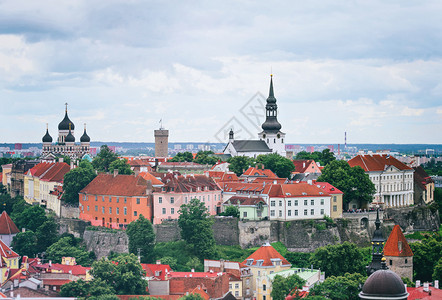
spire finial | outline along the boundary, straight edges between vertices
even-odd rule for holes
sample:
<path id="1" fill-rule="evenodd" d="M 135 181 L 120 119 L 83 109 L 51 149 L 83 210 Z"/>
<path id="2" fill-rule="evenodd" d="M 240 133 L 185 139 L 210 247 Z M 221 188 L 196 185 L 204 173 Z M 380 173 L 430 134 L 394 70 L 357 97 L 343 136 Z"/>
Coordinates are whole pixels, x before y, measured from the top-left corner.
<path id="1" fill-rule="evenodd" d="M 271 74 L 271 80 L 270 84 L 269 97 L 274 97 L 273 86 L 273 82 L 272 80 L 273 74 Z"/>
<path id="2" fill-rule="evenodd" d="M 46 128 L 48 131 L 48 123 L 46 123 Z"/>
<path id="3" fill-rule="evenodd" d="M 84 130 L 86 130 L 86 123 L 84 123 Z"/>
<path id="4" fill-rule="evenodd" d="M 65 110 L 67 113 L 67 108 L 68 104 L 66 101 L 65 106 Z"/>

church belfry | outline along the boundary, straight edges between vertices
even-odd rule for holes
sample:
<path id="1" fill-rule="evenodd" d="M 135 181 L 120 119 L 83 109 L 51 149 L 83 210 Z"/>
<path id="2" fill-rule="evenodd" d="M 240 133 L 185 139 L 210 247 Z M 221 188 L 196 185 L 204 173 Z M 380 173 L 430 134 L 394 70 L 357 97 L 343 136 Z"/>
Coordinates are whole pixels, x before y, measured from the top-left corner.
<path id="1" fill-rule="evenodd" d="M 266 101 L 266 119 L 262 126 L 263 131 L 260 133 L 258 135 L 261 140 L 265 141 L 268 146 L 272 151 L 272 153 L 277 153 L 282 156 L 286 156 L 284 137 L 285 139 L 285 134 L 279 130 L 283 127 L 280 124 L 277 119 L 277 108 L 276 99 L 274 95 L 273 80 L 273 75 L 271 75 L 269 95 Z"/>
<path id="2" fill-rule="evenodd" d="M 384 243 L 385 241 L 383 237 L 382 230 L 380 229 L 380 225 L 381 223 L 379 217 L 379 207 L 377 210 L 377 215 L 375 223 L 376 227 L 376 228 L 373 234 L 372 243 L 371 241 L 372 247 L 372 260 L 370 264 L 366 267 L 367 271 L 367 275 L 369 276 L 376 271 L 385 268 L 385 263 L 383 263 L 383 251 Z"/>

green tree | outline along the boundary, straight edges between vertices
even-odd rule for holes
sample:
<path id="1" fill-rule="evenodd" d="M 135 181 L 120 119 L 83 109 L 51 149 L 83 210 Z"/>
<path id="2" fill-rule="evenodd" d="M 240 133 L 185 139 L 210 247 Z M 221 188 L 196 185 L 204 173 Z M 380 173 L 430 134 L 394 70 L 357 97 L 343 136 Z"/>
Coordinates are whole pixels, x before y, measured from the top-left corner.
<path id="1" fill-rule="evenodd" d="M 85 160 L 80 162 L 79 167 L 73 169 L 64 175 L 63 190 L 64 192 L 62 198 L 64 202 L 77 206 L 79 202 L 79 192 L 91 182 L 96 176 L 95 172 L 92 166 L 92 164 Z"/>
<path id="2" fill-rule="evenodd" d="M 166 257 L 162 257 L 160 261 L 161 261 L 161 264 L 169 265 L 170 266 L 172 270 L 176 270 L 177 264 L 177 259 L 173 257 L 169 256 L 164 256 Z"/>
<path id="3" fill-rule="evenodd" d="M 315 160 L 315 162 L 318 162 L 321 166 L 325 166 L 329 163 L 335 160 L 336 160 L 335 154 L 329 150 L 331 149 L 325 149 L 321 152 L 316 151 L 311 153 L 310 152 L 302 151 L 298 153 L 297 154 L 295 158 L 295 159 L 302 160 Z"/>
<path id="4" fill-rule="evenodd" d="M 208 258 L 206 259 L 212 258 L 215 254 L 215 242 L 212 229 L 213 219 L 209 218 L 209 214 L 205 205 L 205 204 L 197 199 L 191 199 L 189 203 L 182 205 L 179 211 L 179 215 L 178 224 L 181 230 L 181 236 L 186 242 L 196 256 L 201 259 Z"/>
<path id="5" fill-rule="evenodd" d="M 174 162 L 193 162 L 193 154 L 190 152 L 179 152 L 181 153 L 178 153 L 171 159 L 167 161 Z"/>
<path id="6" fill-rule="evenodd" d="M 215 153 L 211 151 L 199 151 L 196 155 L 194 161 L 196 163 L 202 164 L 206 164 L 213 165 L 217 163 L 218 159 L 218 158 L 210 155 L 213 155 Z"/>
<path id="7" fill-rule="evenodd" d="M 65 297 L 71 297 L 86 298 L 91 299 L 91 297 L 98 297 L 106 295 L 111 295 L 115 294 L 114 288 L 102 280 L 98 278 L 94 278 L 93 280 L 87 282 L 82 279 L 75 281 L 70 282 L 61 286 L 60 292 L 60 296 Z"/>
<path id="8" fill-rule="evenodd" d="M 69 165 L 70 165 L 71 161 L 71 158 L 69 156 L 65 155 L 61 155 L 61 158 L 63 158 L 63 162 L 64 162 Z"/>
<path id="9" fill-rule="evenodd" d="M 238 218 L 239 218 L 239 214 L 240 215 L 238 207 L 237 207 L 233 205 L 230 205 L 226 207 L 225 211 L 219 214 L 219 215 L 224 216 L 232 216 Z"/>
<path id="10" fill-rule="evenodd" d="M 118 174 L 126 175 L 130 175 L 134 173 L 135 172 L 131 170 L 130 166 L 127 162 L 127 159 L 123 158 L 125 159 L 118 159 L 113 161 L 109 166 L 109 172 L 113 172 L 116 168 L 118 170 Z"/>
<path id="11" fill-rule="evenodd" d="M 229 170 L 233 172 L 237 175 L 239 176 L 252 165 L 256 164 L 254 160 L 255 159 L 244 156 L 234 156 L 236 157 L 232 157 L 228 160 L 229 164 Z"/>
<path id="12" fill-rule="evenodd" d="M 347 273 L 342 276 L 332 276 L 327 278 L 324 282 L 316 284 L 310 289 L 310 295 L 314 295 L 323 296 L 328 299 L 337 300 L 355 300 L 359 299 L 358 295 L 361 290 L 364 283 L 366 279 L 366 277 L 358 273 Z"/>
<path id="13" fill-rule="evenodd" d="M 258 156 L 256 160 L 257 163 L 261 163 L 263 164 L 265 168 L 269 169 L 275 173 L 278 177 L 282 178 L 286 178 L 290 177 L 292 171 L 296 170 L 295 169 L 293 162 L 289 159 L 282 156 L 276 153 L 271 153 L 273 154 L 262 155 L 258 155 Z"/>
<path id="14" fill-rule="evenodd" d="M 439 261 L 442 256 L 442 242 L 440 236 L 426 236 L 423 240 L 419 242 L 411 243 L 410 246 L 414 254 L 413 259 L 414 280 L 420 280 L 423 282 L 428 281 L 432 281 L 432 276 L 434 273 L 437 265 Z"/>
<path id="15" fill-rule="evenodd" d="M 189 294 L 184 296 L 178 299 L 181 300 L 204 300 L 204 299 L 200 294 L 196 293 L 194 294 Z"/>
<path id="16" fill-rule="evenodd" d="M 112 262 L 103 258 L 100 260 L 93 263 L 91 273 L 94 278 L 98 278 L 104 281 L 106 284 L 115 288 L 116 294 L 121 295 L 141 295 L 146 294 L 147 283 L 144 279 L 145 274 L 137 258 L 134 254 L 119 255 L 115 260 L 115 262 Z"/>
<path id="17" fill-rule="evenodd" d="M 330 149 L 324 149 L 321 153 L 321 158 L 320 160 L 321 166 L 325 166 L 331 162 L 335 160 L 336 160 L 336 158 L 333 152 L 330 151 Z"/>
<path id="18" fill-rule="evenodd" d="M 100 147 L 100 151 L 97 156 L 93 159 L 92 164 L 95 169 L 99 172 L 108 172 L 109 170 L 110 164 L 118 159 L 118 155 L 110 150 L 108 146 L 107 145 L 103 145 Z"/>
<path id="19" fill-rule="evenodd" d="M 442 256 L 438 261 L 434 268 L 433 275 L 432 274 L 433 280 L 439 280 L 439 283 L 442 279 Z"/>
<path id="20" fill-rule="evenodd" d="M 358 166 L 351 168 L 346 161 L 339 160 L 335 160 L 326 165 L 317 181 L 328 182 L 343 192 L 343 201 L 347 207 L 350 201 L 355 200 L 359 202 L 360 206 L 364 203 L 370 203 L 376 190 L 374 185 L 362 168 Z"/>
<path id="21" fill-rule="evenodd" d="M 403 283 L 407 285 L 407 287 L 415 287 L 415 283 L 412 281 L 407 277 L 401 277 L 401 278 L 403 282 Z"/>
<path id="22" fill-rule="evenodd" d="M 93 261 L 94 261 L 95 255 L 93 252 L 88 252 L 81 246 L 72 242 L 72 238 L 68 237 L 61 237 L 58 241 L 54 243 L 46 249 L 46 258 L 51 260 L 59 264 L 64 256 L 75 257 L 77 264 L 85 266 L 90 266 Z"/>
<path id="23" fill-rule="evenodd" d="M 365 266 L 363 260 L 363 255 L 356 245 L 345 241 L 343 244 L 333 245 L 317 248 L 311 257 L 311 262 L 316 268 L 320 268 L 328 276 L 340 276 L 346 273 L 357 273 L 355 272 L 364 273 L 365 271 Z"/>
<path id="24" fill-rule="evenodd" d="M 283 256 L 294 266 L 300 268 L 305 268 L 310 266 L 310 263 L 311 253 L 295 252 L 288 252 Z"/>
<path id="25" fill-rule="evenodd" d="M 38 253 L 37 246 L 37 238 L 34 232 L 30 230 L 29 230 L 25 232 L 20 232 L 15 236 L 14 237 L 11 244 L 15 252 L 16 252 L 23 256 L 25 255 L 29 257 L 36 257 L 34 256 Z"/>
<path id="26" fill-rule="evenodd" d="M 19 229 L 25 228 L 27 230 L 31 230 L 35 232 L 37 228 L 47 221 L 47 217 L 46 217 L 44 208 L 37 206 L 25 206 L 23 210 L 16 214 L 12 214 L 11 219 L 12 217 L 14 222 Z"/>
<path id="27" fill-rule="evenodd" d="M 293 289 L 302 288 L 306 281 L 301 278 L 298 275 L 294 274 L 286 278 L 287 277 L 279 276 L 281 275 L 276 275 L 273 280 L 272 285 L 271 297 L 275 300 L 284 300 L 286 297 Z"/>
<path id="28" fill-rule="evenodd" d="M 4 193 L 3 195 L 0 191 L 0 210 L 3 210 L 7 212 L 7 214 L 11 216 L 13 209 L 14 204 L 16 203 L 18 199 L 16 198 L 11 198 L 10 194 Z M 3 186 L 0 183 L 0 185 L 2 188 Z"/>
<path id="29" fill-rule="evenodd" d="M 138 253 L 139 248 L 141 252 L 141 261 L 144 263 L 149 263 L 154 261 L 155 234 L 151 222 L 142 215 L 140 215 L 138 219 L 130 223 L 127 227 L 126 233 L 127 233 L 129 240 L 129 252 L 134 254 Z"/>
<path id="30" fill-rule="evenodd" d="M 58 238 L 57 225 L 53 218 L 47 218 L 47 220 L 41 225 L 37 228 L 35 234 L 37 239 L 37 243 L 36 248 L 37 253 L 40 253 L 44 251 L 51 245 L 56 242 Z"/>
<path id="31" fill-rule="evenodd" d="M 195 270 L 200 269 L 200 268 L 202 265 L 200 259 L 196 258 L 198 257 L 193 257 L 186 263 L 186 268 L 187 266 L 189 272 L 190 271 L 193 269 Z"/>

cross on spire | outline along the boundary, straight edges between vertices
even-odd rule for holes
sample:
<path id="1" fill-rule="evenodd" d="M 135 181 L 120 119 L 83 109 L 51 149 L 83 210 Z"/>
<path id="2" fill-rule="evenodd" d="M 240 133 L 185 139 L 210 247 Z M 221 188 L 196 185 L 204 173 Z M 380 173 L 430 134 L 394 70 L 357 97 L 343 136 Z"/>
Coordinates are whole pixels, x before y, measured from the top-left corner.
<path id="1" fill-rule="evenodd" d="M 66 101 L 65 106 L 66 108 L 65 109 L 67 113 L 67 108 L 68 104 Z"/>

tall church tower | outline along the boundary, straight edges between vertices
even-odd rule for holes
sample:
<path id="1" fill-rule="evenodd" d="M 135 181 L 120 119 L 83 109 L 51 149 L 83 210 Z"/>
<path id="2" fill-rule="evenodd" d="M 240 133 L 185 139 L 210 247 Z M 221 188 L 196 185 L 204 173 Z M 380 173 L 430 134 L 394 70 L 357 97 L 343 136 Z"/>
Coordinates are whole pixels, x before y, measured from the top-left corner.
<path id="1" fill-rule="evenodd" d="M 263 131 L 260 133 L 258 135 L 261 140 L 265 141 L 267 145 L 272 151 L 272 153 L 277 153 L 282 156 L 286 156 L 284 137 L 285 139 L 285 133 L 281 132 L 280 130 L 282 126 L 277 119 L 277 108 L 276 99 L 274 96 L 273 86 L 272 75 L 271 76 L 269 95 L 266 101 L 266 119 L 262 126 Z"/>
<path id="2" fill-rule="evenodd" d="M 155 157 L 168 157 L 168 140 L 169 132 L 168 130 L 163 128 L 161 124 L 160 129 L 156 130 L 154 130 L 155 142 Z"/>
<path id="3" fill-rule="evenodd" d="M 379 207 L 377 210 L 377 215 L 375 223 L 376 227 L 376 228 L 373 234 L 372 243 L 371 241 L 372 247 L 372 260 L 370 264 L 366 267 L 367 275 L 369 276 L 378 270 L 382 269 L 383 267 L 383 253 L 384 243 L 385 241 L 383 237 L 382 230 L 380 229 L 380 225 L 381 223 L 379 217 Z"/>

